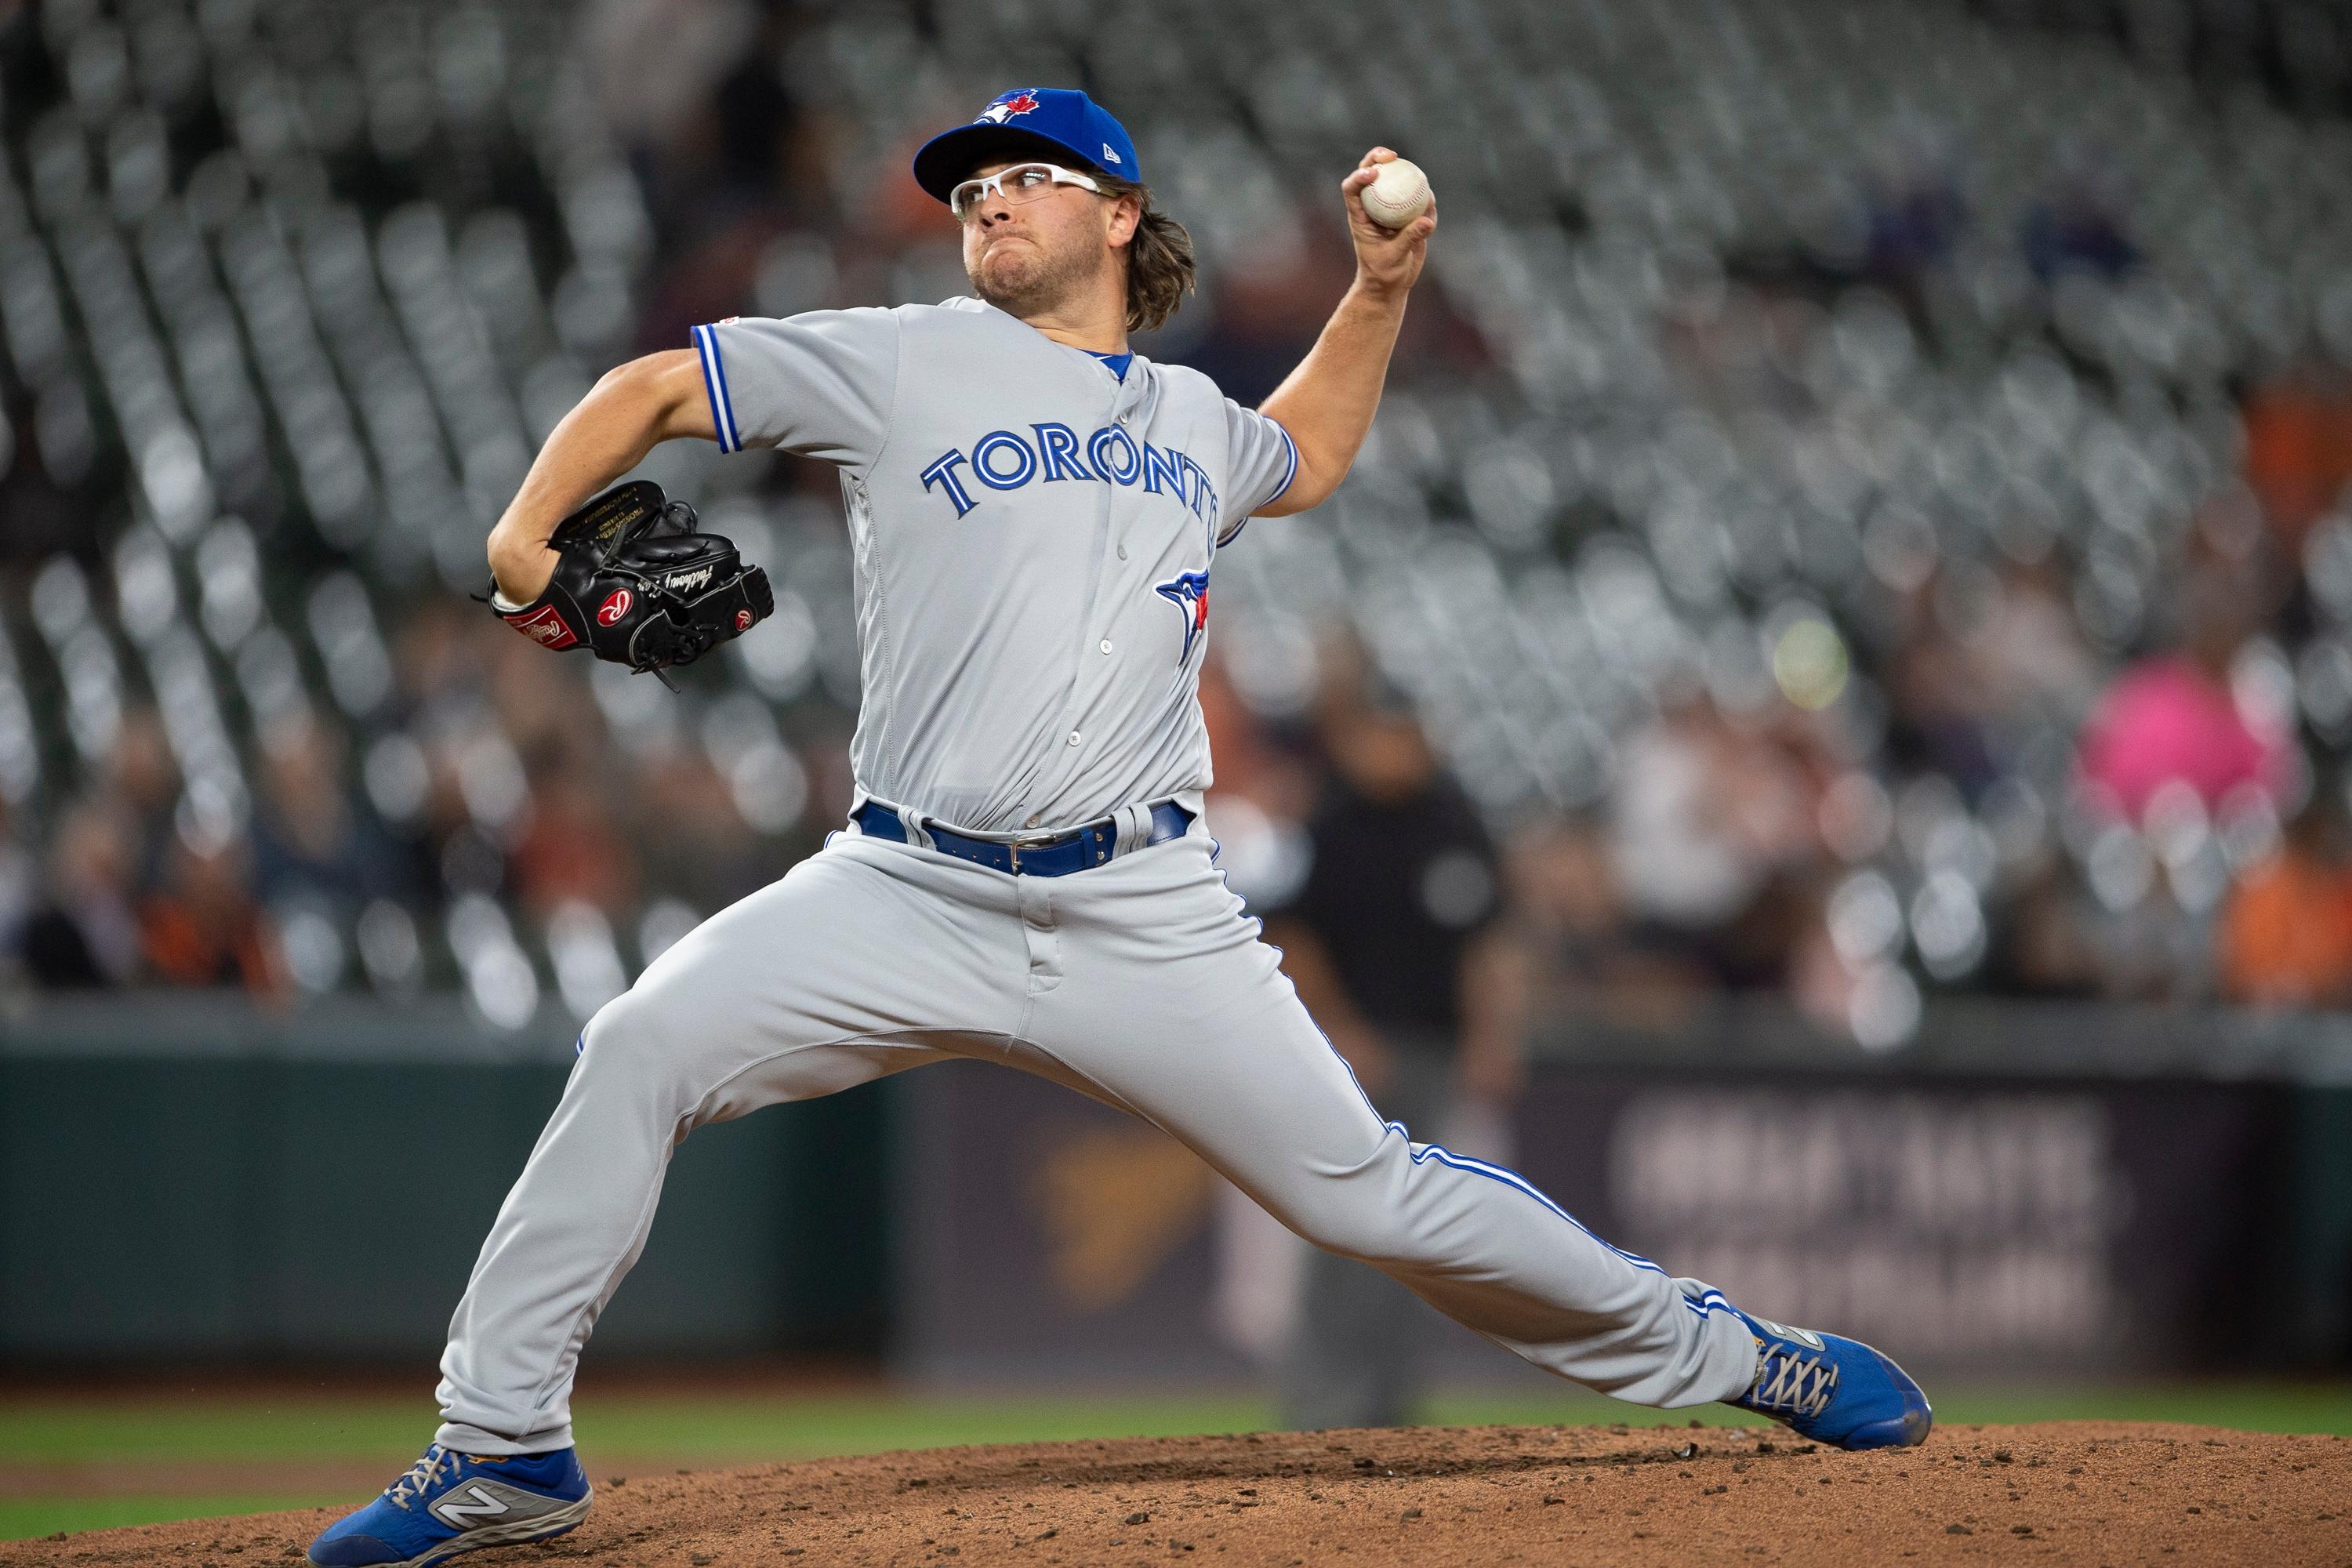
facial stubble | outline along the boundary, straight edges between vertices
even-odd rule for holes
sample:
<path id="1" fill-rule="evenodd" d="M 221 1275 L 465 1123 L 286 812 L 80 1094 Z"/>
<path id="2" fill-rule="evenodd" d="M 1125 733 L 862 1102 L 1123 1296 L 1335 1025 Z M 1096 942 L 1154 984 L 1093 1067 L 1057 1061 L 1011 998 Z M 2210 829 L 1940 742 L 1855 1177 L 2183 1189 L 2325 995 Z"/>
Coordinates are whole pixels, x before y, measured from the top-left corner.
<path id="1" fill-rule="evenodd" d="M 976 294 L 986 302 L 1022 319 L 1049 312 L 1094 282 L 1100 268 L 1114 265 L 1108 253 L 1072 247 L 1055 253 L 1031 240 L 1029 256 L 1010 255 L 992 260 L 984 254 L 980 263 L 967 270 Z"/>

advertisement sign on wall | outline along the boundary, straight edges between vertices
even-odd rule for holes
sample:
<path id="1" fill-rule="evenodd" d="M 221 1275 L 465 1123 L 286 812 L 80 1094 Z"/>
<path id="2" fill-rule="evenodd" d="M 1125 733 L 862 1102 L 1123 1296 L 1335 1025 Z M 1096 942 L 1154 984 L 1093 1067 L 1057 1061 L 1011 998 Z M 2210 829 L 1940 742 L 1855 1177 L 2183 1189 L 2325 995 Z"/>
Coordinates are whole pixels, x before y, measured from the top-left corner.
<path id="1" fill-rule="evenodd" d="M 1885 1343 L 1922 1364 L 2001 1375 L 2217 1365 L 2259 1359 L 2263 1269 L 2271 1267 L 2284 1096 L 2259 1086 L 2017 1086 L 1855 1079 L 1696 1085 L 1633 1073 L 1542 1073 L 1517 1110 L 1517 1168 L 1598 1233 L 1786 1321 L 1822 1324 Z M 1043 1081 L 998 1068 L 950 1063 L 905 1079 L 898 1363 L 911 1375 L 952 1378 L 1246 1376 L 1252 1362 L 1232 1330 L 1233 1268 L 1266 1266 L 1265 1249 L 1230 1245 L 1237 1208 L 1221 1180 L 1166 1134 Z M 1510 1377 L 1517 1364 L 1466 1333 L 1443 1326 L 1445 1375 Z"/>

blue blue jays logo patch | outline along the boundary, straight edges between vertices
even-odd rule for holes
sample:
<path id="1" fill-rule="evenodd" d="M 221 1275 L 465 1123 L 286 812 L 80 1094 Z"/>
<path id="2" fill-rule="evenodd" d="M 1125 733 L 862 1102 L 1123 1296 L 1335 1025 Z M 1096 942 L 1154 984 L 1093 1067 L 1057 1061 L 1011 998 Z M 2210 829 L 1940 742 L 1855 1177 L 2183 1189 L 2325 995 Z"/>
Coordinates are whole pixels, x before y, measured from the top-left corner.
<path id="1" fill-rule="evenodd" d="M 1154 585 L 1154 591 L 1173 604 L 1185 616 L 1184 642 L 1180 658 L 1180 668 L 1188 659 L 1196 638 L 1204 631 L 1208 610 L 1209 572 L 1184 572 L 1171 581 Z"/>

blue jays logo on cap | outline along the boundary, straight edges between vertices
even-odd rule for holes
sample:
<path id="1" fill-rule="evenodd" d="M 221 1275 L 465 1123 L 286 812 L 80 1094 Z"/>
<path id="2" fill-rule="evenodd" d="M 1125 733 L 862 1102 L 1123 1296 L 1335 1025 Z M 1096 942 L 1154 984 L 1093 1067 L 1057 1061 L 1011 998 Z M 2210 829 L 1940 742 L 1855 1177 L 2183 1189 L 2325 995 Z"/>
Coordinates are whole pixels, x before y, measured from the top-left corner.
<path id="1" fill-rule="evenodd" d="M 1133 142 L 1120 122 L 1079 89 L 1024 87 L 1002 93 L 989 102 L 974 121 L 935 136 L 918 152 L 912 164 L 918 184 L 944 203 L 956 184 L 987 162 L 1042 159 L 1140 182 L 1142 178 Z"/>
<path id="2" fill-rule="evenodd" d="M 977 118 L 975 124 L 982 121 L 1002 124 L 1014 117 L 1030 113 L 1039 107 L 1038 100 L 1034 90 L 1024 89 L 1004 94 L 991 102 Z"/>

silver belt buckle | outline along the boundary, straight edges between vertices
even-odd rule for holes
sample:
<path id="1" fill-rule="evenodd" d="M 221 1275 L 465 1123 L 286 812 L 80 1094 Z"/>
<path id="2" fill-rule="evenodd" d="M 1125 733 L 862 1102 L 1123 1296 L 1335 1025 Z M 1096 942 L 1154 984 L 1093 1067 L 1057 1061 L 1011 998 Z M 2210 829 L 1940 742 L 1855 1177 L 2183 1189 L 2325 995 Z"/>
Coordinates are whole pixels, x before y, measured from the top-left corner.
<path id="1" fill-rule="evenodd" d="M 1020 868 L 1022 853 L 1024 847 L 1034 850 L 1046 847 L 1063 836 L 1060 832 L 1038 832 L 1013 836 L 1008 845 L 1012 868 L 1017 873 Z"/>
<path id="2" fill-rule="evenodd" d="M 1009 842 L 1011 862 L 1014 870 L 1018 871 L 1022 851 L 1025 848 L 1034 850 L 1049 847 L 1064 839 L 1076 840 L 1089 828 L 1100 830 L 1115 826 L 1116 816 L 1107 816 L 1067 830 L 1047 831 L 1014 835 Z"/>

